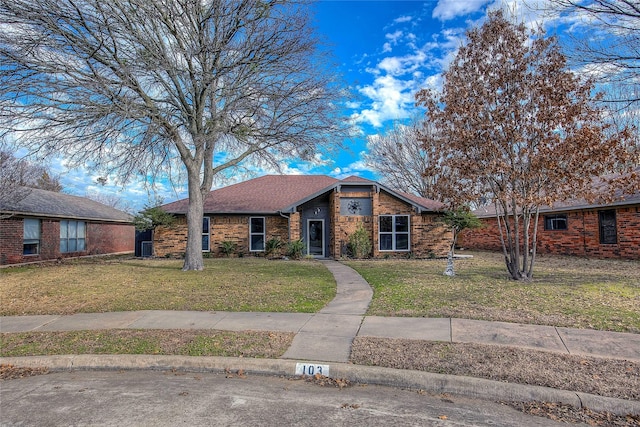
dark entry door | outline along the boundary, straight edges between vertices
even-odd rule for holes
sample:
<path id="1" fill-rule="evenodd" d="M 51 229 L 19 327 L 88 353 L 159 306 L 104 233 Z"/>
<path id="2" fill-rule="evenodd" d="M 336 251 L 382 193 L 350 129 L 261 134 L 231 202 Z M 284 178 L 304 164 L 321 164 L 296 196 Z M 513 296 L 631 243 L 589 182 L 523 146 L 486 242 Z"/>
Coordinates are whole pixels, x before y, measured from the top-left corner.
<path id="1" fill-rule="evenodd" d="M 309 219 L 307 225 L 307 253 L 312 256 L 319 257 L 324 257 L 324 220 L 315 220 Z"/>

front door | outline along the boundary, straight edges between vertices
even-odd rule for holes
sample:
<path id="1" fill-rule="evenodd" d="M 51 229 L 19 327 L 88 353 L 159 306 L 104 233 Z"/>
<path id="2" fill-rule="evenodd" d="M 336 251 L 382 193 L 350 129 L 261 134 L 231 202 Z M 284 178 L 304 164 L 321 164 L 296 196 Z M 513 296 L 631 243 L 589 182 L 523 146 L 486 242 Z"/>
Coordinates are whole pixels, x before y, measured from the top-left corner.
<path id="1" fill-rule="evenodd" d="M 324 248 L 324 219 L 309 219 L 307 222 L 307 254 L 311 256 L 318 257 L 325 257 Z"/>

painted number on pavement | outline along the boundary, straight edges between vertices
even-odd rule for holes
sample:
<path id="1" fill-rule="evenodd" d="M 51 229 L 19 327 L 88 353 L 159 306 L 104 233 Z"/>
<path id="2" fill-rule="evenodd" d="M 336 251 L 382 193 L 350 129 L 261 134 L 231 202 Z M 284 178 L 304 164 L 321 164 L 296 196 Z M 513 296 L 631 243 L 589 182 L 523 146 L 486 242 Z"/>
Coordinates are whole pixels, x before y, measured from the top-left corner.
<path id="1" fill-rule="evenodd" d="M 328 377 L 329 375 L 329 365 L 325 365 L 302 363 L 297 363 L 296 368 L 295 375 L 307 375 L 312 376 L 317 374 Z"/>

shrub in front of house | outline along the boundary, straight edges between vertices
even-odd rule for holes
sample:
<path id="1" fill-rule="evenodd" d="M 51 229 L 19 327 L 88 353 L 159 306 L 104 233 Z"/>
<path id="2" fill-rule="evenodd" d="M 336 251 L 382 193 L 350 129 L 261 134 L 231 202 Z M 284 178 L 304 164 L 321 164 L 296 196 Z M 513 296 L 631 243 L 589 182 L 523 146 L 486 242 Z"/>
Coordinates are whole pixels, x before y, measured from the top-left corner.
<path id="1" fill-rule="evenodd" d="M 364 227 L 361 222 L 356 230 L 356 231 L 349 236 L 349 240 L 348 247 L 349 252 L 354 258 L 361 259 L 370 257 L 372 249 L 372 244 L 371 239 L 368 231 Z"/>

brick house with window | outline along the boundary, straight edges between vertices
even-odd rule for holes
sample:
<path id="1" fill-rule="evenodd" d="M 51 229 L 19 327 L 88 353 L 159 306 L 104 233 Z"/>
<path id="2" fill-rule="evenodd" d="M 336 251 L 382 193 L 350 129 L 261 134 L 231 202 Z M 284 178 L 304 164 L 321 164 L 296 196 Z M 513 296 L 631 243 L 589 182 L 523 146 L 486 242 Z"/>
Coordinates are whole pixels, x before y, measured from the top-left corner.
<path id="1" fill-rule="evenodd" d="M 640 193 L 635 193 L 608 204 L 588 203 L 583 200 L 575 200 L 556 205 L 552 208 L 544 207 L 540 209 L 537 238 L 537 252 L 543 254 L 551 254 L 581 256 L 599 258 L 640 259 Z M 490 207 L 473 212 L 484 222 L 483 228 L 462 231 L 458 241 L 459 246 L 470 249 L 502 250 L 497 225 L 495 210 Z"/>
<path id="2" fill-rule="evenodd" d="M 267 240 L 278 238 L 285 243 L 301 239 L 304 243 L 305 255 L 320 258 L 337 258 L 346 254 L 347 242 L 360 223 L 369 233 L 373 247 L 371 255 L 376 258 L 410 256 L 425 257 L 446 255 L 452 233 L 439 221 L 443 207 L 441 203 L 393 190 L 379 183 L 354 176 L 340 180 L 325 175 L 268 175 L 211 191 L 205 200 L 202 232 L 203 250 L 220 257 L 222 242 L 234 242 L 239 255 L 264 255 Z M 170 227 L 160 227 L 153 232 L 154 256 L 180 256 L 185 252 L 187 231 L 186 222 L 188 198 L 161 206 L 164 210 L 175 215 L 178 221 Z"/>
<path id="3" fill-rule="evenodd" d="M 135 228 L 132 223 L 132 217 L 126 213 L 86 198 L 37 189 L 27 189 L 25 197 L 17 201 L 0 201 L 0 265 L 4 265 L 51 260 L 62 258 L 101 254 L 132 253 L 134 249 Z"/>

